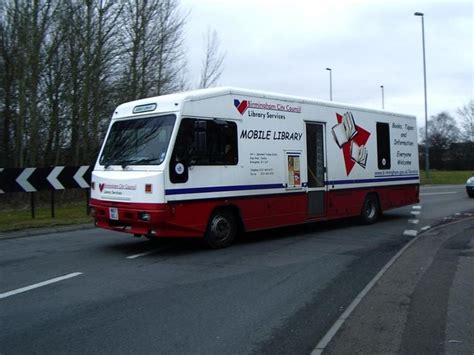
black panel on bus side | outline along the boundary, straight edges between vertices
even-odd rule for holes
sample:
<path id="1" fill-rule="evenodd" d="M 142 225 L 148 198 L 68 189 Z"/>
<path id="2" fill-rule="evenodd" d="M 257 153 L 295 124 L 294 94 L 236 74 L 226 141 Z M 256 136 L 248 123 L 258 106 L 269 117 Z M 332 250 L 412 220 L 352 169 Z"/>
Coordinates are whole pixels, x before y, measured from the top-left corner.
<path id="1" fill-rule="evenodd" d="M 377 142 L 378 169 L 383 170 L 387 170 L 391 168 L 390 140 L 389 123 L 385 123 L 377 122 L 376 126 Z"/>

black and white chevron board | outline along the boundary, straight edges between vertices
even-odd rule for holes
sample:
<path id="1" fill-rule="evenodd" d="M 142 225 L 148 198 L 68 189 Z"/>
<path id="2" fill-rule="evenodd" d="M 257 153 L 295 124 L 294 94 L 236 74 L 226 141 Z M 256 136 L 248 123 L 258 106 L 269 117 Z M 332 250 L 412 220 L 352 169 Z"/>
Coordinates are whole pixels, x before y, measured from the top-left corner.
<path id="1" fill-rule="evenodd" d="M 61 190 L 73 188 L 89 188 L 91 178 L 92 166 L 55 166 L 57 167 L 37 168 L 32 167 L 28 168 L 0 168 L 0 193 L 23 192 L 32 192 L 48 190 Z"/>

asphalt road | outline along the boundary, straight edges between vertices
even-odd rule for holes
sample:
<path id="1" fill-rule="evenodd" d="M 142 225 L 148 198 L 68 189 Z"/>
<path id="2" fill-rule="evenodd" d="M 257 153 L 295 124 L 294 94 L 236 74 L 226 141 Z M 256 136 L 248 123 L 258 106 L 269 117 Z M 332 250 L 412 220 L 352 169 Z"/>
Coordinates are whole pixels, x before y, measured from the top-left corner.
<path id="1" fill-rule="evenodd" d="M 16 354 L 94 353 L 231 354 L 308 354 L 347 306 L 392 256 L 421 229 L 438 224 L 474 207 L 474 200 L 468 198 L 462 186 L 422 187 L 420 207 L 407 207 L 387 212 L 378 224 L 364 227 L 353 220 L 336 221 L 274 230 L 250 234 L 231 248 L 220 250 L 208 250 L 195 240 L 163 240 L 152 242 L 123 234 L 94 229 L 0 240 L 0 351 L 1 355 Z"/>

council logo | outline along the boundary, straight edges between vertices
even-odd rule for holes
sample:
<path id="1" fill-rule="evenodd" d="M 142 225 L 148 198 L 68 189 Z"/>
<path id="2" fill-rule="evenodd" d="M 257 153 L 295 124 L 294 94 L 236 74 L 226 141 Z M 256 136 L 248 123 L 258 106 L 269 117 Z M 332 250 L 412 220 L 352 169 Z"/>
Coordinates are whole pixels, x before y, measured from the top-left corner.
<path id="1" fill-rule="evenodd" d="M 247 109 L 248 107 L 248 102 L 247 100 L 243 100 L 241 101 L 237 99 L 234 99 L 234 105 L 240 114 L 243 115 Z"/>

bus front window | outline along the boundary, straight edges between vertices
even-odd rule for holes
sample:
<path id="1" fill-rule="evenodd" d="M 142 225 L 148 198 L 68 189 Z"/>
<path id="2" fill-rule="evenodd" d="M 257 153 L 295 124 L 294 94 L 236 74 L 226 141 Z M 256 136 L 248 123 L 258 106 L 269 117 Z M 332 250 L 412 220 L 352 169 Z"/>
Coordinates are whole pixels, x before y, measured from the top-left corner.
<path id="1" fill-rule="evenodd" d="M 170 139 L 176 118 L 174 114 L 155 117 L 123 120 L 113 123 L 102 153 L 98 163 L 105 166 L 114 165 L 120 165 L 123 167 L 130 165 L 158 165 L 162 163 L 165 158 L 168 148 Z"/>

